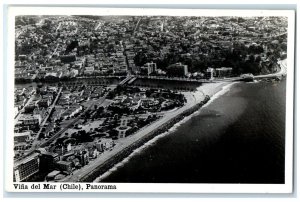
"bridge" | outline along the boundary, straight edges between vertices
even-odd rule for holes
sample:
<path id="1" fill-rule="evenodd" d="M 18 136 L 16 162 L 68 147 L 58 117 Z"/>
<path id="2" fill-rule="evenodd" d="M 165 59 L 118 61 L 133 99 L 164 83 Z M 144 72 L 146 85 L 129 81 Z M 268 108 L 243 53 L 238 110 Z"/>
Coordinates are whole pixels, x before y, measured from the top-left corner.
<path id="1" fill-rule="evenodd" d="M 130 80 L 129 80 L 128 84 L 130 85 L 132 83 L 138 78 L 136 77 L 134 77 Z"/>
<path id="2" fill-rule="evenodd" d="M 284 60 L 278 61 L 278 66 L 280 69 L 278 72 L 271 74 L 253 76 L 249 75 L 248 74 L 248 77 L 239 76 L 241 77 L 220 78 L 216 78 L 212 80 L 200 79 L 181 78 L 177 77 L 171 77 L 173 78 L 158 76 L 139 76 L 128 74 L 127 77 L 120 82 L 119 85 L 125 85 L 126 83 L 130 84 L 134 82 L 137 78 L 145 78 L 149 79 L 168 80 L 181 81 L 194 82 L 204 83 L 219 82 L 230 82 L 241 81 L 249 79 L 251 80 L 258 79 L 262 79 L 266 78 L 268 79 L 277 78 L 281 78 L 286 75 L 287 69 L 287 63 L 286 59 Z M 88 112 L 95 103 L 96 101 L 90 104 L 79 117 L 76 118 L 65 127 L 61 130 L 55 134 L 49 139 L 43 142 L 36 142 L 35 140 L 35 143 L 29 151 L 27 151 L 25 155 L 16 161 L 17 161 L 26 157 L 33 154 L 34 153 L 34 149 L 47 146 L 61 135 L 76 123 L 77 123 L 80 118 Z M 97 102 L 101 105 L 105 100 L 108 93 L 107 93 L 98 101 Z M 53 108 L 58 98 L 59 97 L 57 96 L 55 100 L 53 105 L 50 108 L 50 113 Z M 61 93 L 61 89 L 60 89 L 58 95 Z M 43 124 L 46 122 L 44 120 Z M 49 118 L 47 117 L 46 121 Z"/>
<path id="3" fill-rule="evenodd" d="M 132 75 L 128 75 L 125 79 L 120 82 L 119 85 L 123 85 L 127 83 L 129 81 L 135 77 Z"/>

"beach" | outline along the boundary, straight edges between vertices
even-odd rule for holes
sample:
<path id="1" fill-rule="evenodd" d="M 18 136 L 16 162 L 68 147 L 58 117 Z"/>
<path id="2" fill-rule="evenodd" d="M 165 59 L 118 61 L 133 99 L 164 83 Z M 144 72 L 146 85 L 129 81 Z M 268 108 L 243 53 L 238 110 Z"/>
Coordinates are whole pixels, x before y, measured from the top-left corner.
<path id="1" fill-rule="evenodd" d="M 189 103 L 196 103 L 201 101 L 205 95 L 209 95 L 211 99 L 198 110 L 175 124 L 165 132 L 156 136 L 135 150 L 128 156 L 101 175 L 98 176 L 93 182 L 97 183 L 102 182 L 158 182 L 165 183 L 172 182 L 176 183 L 193 182 L 197 183 L 201 182 L 226 182 L 221 180 L 223 179 L 227 182 L 268 182 L 281 183 L 283 168 L 277 165 L 283 159 L 281 155 L 283 150 L 281 137 L 283 133 L 279 125 L 277 116 L 269 124 L 277 129 L 271 133 L 272 137 L 266 140 L 263 138 L 270 135 L 266 130 L 259 128 L 261 127 L 266 128 L 270 126 L 257 124 L 246 132 L 242 131 L 232 133 L 233 130 L 240 130 L 240 124 L 233 124 L 245 111 L 246 117 L 242 119 L 245 125 L 252 124 L 254 120 L 247 116 L 246 108 L 248 101 L 247 90 L 240 92 L 241 86 L 250 90 L 254 87 L 253 96 L 265 89 L 257 86 L 268 86 L 268 83 L 261 83 L 257 81 L 247 83 L 236 82 L 226 83 L 211 83 L 198 87 L 196 92 L 184 92 L 185 96 L 189 99 Z M 256 156 L 257 152 L 250 148 L 244 139 L 253 139 L 252 131 L 263 136 L 256 135 L 255 138 L 266 141 L 257 145 L 269 144 L 266 142 L 276 142 L 276 146 L 269 148 L 269 146 L 257 147 L 258 151 L 268 148 L 266 152 L 272 151 L 278 153 L 278 158 L 270 155 L 273 161 L 264 159 L 264 156 Z M 286 59 L 278 62 L 280 68 L 277 72 L 268 76 L 282 76 L 286 75 Z M 256 177 L 252 172 L 248 171 L 249 178 L 243 173 L 247 168 L 240 169 L 239 164 L 242 168 L 245 165 L 258 173 Z M 277 98 L 267 104 L 278 106 L 278 114 L 281 113 L 282 106 L 278 105 Z M 262 108 L 257 118 L 258 119 L 266 113 L 273 113 Z M 260 94 L 269 94 L 266 96 L 276 96 L 268 87 L 266 91 Z M 226 161 L 231 161 L 235 159 L 240 163 L 231 165 L 226 164 Z M 222 144 L 217 140 L 220 139 L 226 139 L 226 143 Z M 256 170 L 257 161 L 261 165 L 261 169 Z M 235 97 L 236 93 L 246 96 L 247 97 Z M 220 103 L 225 104 L 226 109 L 220 108 Z M 233 153 L 234 149 L 240 150 L 240 154 Z M 220 166 L 226 168 L 224 172 L 218 169 Z M 221 137 L 223 133 L 228 134 L 228 137 Z M 250 105 L 247 110 L 257 109 L 257 106 L 252 109 Z M 241 139 L 239 143 L 235 145 L 236 139 Z M 250 97 L 251 103 L 256 103 L 256 99 L 252 100 Z M 231 145 L 233 141 L 232 150 L 227 144 Z M 249 133 L 249 137 L 242 133 Z M 249 156 L 249 160 L 243 156 Z M 200 169 L 204 172 L 199 174 Z M 257 95 L 257 97 L 264 97 L 261 95 Z M 270 171 L 270 167 L 275 168 Z M 253 115 L 257 114 L 256 110 Z M 280 86 L 279 90 L 283 90 Z M 218 161 L 210 161 L 213 159 Z M 241 143 L 242 146 L 237 146 Z M 174 167 L 179 168 L 174 170 Z"/>
<path id="2" fill-rule="evenodd" d="M 155 137 L 165 132 L 171 128 L 185 117 L 189 117 L 194 113 L 201 107 L 200 103 L 206 99 L 206 96 L 209 96 L 212 100 L 227 91 L 232 83 L 224 82 L 218 82 L 214 83 L 204 84 L 197 88 L 196 92 L 185 92 L 183 93 L 187 99 L 187 103 L 182 107 L 165 113 L 163 117 L 148 126 L 141 129 L 138 132 L 123 139 L 118 140 L 117 144 L 111 151 L 107 151 L 100 155 L 99 157 L 82 168 L 73 172 L 73 176 L 72 174 L 61 180 L 64 182 L 87 182 L 94 181 L 95 179 L 103 174 L 127 157 L 136 149 L 144 145 Z M 207 105 L 208 103 L 212 101 L 208 101 Z"/>

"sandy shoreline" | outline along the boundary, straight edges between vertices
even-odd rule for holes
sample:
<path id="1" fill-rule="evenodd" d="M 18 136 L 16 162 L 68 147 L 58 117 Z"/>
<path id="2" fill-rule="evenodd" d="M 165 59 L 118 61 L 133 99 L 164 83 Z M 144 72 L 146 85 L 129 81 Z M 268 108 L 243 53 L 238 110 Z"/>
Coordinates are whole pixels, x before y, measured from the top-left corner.
<path id="1" fill-rule="evenodd" d="M 93 181 L 95 183 L 99 183 L 100 182 L 120 167 L 124 165 L 126 163 L 133 157 L 141 152 L 148 147 L 154 144 L 155 142 L 164 137 L 171 134 L 173 132 L 179 127 L 186 122 L 199 113 L 199 110 L 196 111 L 190 115 L 185 117 L 180 121 L 175 124 L 165 132 L 158 135 L 153 138 L 140 147 L 134 150 L 131 154 L 115 165 L 107 171 Z M 201 107 L 201 108 L 205 107 L 215 100 L 216 99 L 227 92 L 230 88 L 230 86 L 234 84 L 235 83 L 219 83 L 219 85 L 218 86 L 215 82 L 213 86 L 208 84 L 207 85 L 204 89 L 203 86 L 198 87 L 196 92 L 191 93 L 198 103 L 204 99 L 203 94 L 207 94 L 212 98 L 206 104 Z"/>
<path id="2" fill-rule="evenodd" d="M 194 92 L 186 92 L 182 93 L 187 97 L 187 103 L 182 107 L 178 109 L 167 112 L 162 118 L 154 122 L 150 125 L 134 134 L 118 141 L 118 145 L 111 151 L 107 151 L 100 156 L 89 164 L 80 169 L 73 172 L 73 175 L 68 176 L 60 181 L 69 182 L 83 182 L 98 181 L 102 179 L 101 177 L 104 173 L 105 176 L 118 167 L 123 161 L 126 161 L 138 151 L 136 151 L 146 146 L 147 142 L 152 141 L 155 137 L 157 139 L 163 134 L 167 131 L 163 129 L 172 130 L 175 124 L 175 128 L 182 123 L 190 118 L 200 108 L 199 103 L 204 100 L 207 95 L 211 97 L 211 99 L 208 104 L 214 100 L 217 97 L 225 93 L 229 86 L 233 84 L 228 82 L 219 82 L 217 83 L 212 83 L 204 84 L 196 89 L 198 90 Z"/>

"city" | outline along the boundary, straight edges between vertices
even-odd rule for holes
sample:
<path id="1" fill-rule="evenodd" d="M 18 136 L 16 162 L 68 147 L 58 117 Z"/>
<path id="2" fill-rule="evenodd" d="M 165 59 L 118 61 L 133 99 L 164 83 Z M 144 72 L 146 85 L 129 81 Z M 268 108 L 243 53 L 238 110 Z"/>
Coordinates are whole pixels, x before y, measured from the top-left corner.
<path id="1" fill-rule="evenodd" d="M 179 121 L 195 112 L 209 101 L 211 97 L 231 82 L 259 79 L 281 80 L 286 73 L 287 31 L 287 19 L 283 17 L 210 17 L 138 16 L 17 16 L 15 27 L 15 78 L 14 169 L 14 181 L 48 181 L 52 182 L 67 181 L 92 181 L 153 137 L 166 131 Z"/>

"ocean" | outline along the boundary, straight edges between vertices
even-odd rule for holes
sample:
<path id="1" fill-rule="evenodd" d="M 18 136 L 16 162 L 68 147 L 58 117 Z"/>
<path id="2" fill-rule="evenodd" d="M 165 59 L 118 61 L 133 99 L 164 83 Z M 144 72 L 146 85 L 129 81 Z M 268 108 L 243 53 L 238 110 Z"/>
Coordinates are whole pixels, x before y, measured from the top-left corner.
<path id="1" fill-rule="evenodd" d="M 120 163 L 101 178 L 102 182 L 160 183 L 272 183 L 276 184 L 284 183 L 285 141 L 285 104 L 286 80 L 274 83 L 269 82 L 237 83 L 232 85 L 229 91 L 201 109 L 189 119 L 161 137 L 147 143 L 142 149 L 138 149 L 131 157 Z"/>

